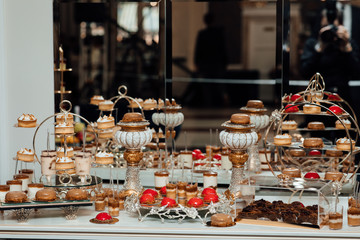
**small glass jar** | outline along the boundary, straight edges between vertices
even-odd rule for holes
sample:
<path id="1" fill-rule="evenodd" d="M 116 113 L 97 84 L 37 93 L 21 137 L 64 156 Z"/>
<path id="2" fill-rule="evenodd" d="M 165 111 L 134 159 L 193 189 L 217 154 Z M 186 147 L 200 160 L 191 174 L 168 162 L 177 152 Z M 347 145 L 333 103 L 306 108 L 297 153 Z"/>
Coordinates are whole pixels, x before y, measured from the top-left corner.
<path id="1" fill-rule="evenodd" d="M 111 197 L 108 201 L 108 210 L 109 214 L 113 217 L 115 217 L 119 216 L 119 203 L 118 199 L 112 198 Z"/>
<path id="2" fill-rule="evenodd" d="M 217 178 L 218 174 L 216 172 L 212 172 L 208 171 L 210 172 L 204 172 L 203 175 L 203 182 L 204 188 L 212 187 L 216 189 L 217 187 Z"/>
<path id="3" fill-rule="evenodd" d="M 6 185 L 0 185 L 0 202 L 5 202 L 5 198 L 6 194 L 10 191 L 10 186 Z"/>
<path id="4" fill-rule="evenodd" d="M 95 200 L 95 211 L 104 211 L 106 206 L 105 199 L 101 197 L 97 197 Z"/>
<path id="5" fill-rule="evenodd" d="M 16 174 L 15 176 L 14 174 L 14 179 L 17 180 L 21 180 L 22 184 L 22 191 L 27 191 L 28 189 L 29 180 L 29 176 L 24 174 Z"/>
<path id="6" fill-rule="evenodd" d="M 169 181 L 169 172 L 165 171 L 158 171 L 154 173 L 155 179 L 155 188 L 156 190 L 160 190 L 162 187 L 166 186 L 166 185 Z"/>

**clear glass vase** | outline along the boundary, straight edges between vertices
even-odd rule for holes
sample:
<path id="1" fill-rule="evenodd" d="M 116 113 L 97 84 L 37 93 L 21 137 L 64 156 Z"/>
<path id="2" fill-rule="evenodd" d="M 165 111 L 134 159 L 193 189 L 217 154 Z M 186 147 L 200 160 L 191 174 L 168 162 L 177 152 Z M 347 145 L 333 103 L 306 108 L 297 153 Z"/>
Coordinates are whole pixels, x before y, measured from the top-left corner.
<path id="1" fill-rule="evenodd" d="M 125 182 L 123 188 L 123 190 L 134 190 L 139 193 L 141 192 L 143 187 L 142 186 L 140 181 L 139 174 L 140 170 L 138 166 L 128 166 L 127 168 Z"/>
<path id="2" fill-rule="evenodd" d="M 247 169 L 250 173 L 251 172 L 258 174 L 261 173 L 261 163 L 259 155 L 259 150 L 257 142 L 256 144 L 252 145 L 248 148 L 248 152 L 249 156 L 247 163 Z"/>

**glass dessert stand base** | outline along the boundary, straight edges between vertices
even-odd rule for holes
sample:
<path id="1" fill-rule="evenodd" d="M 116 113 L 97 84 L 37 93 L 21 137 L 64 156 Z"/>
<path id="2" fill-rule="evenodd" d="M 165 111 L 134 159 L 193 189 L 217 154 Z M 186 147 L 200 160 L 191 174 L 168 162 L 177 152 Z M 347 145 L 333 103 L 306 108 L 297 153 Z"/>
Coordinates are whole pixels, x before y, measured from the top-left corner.
<path id="1" fill-rule="evenodd" d="M 222 213 L 230 214 L 233 210 L 234 205 L 224 196 L 220 195 L 218 203 L 213 204 L 212 202 L 208 205 L 197 209 L 197 208 L 183 206 L 179 203 L 177 207 L 171 208 L 167 208 L 167 206 L 163 206 L 155 205 L 157 206 L 143 205 L 140 204 L 138 196 L 134 194 L 126 199 L 125 204 L 125 210 L 130 213 L 137 214 L 140 222 L 144 221 L 146 218 L 151 216 L 158 217 L 163 223 L 167 219 L 174 220 L 178 220 L 180 222 L 187 218 L 194 219 L 199 219 L 203 225 L 207 225 L 206 220 L 209 214 Z"/>
<path id="2" fill-rule="evenodd" d="M 45 208 L 61 208 L 63 211 L 67 220 L 73 220 L 77 218 L 77 214 L 79 207 L 84 206 L 91 206 L 93 205 L 92 201 L 88 200 L 84 200 L 80 201 L 66 201 L 44 202 L 37 202 L 35 201 L 23 203 L 2 203 L 0 206 L 0 211 L 11 210 L 13 215 L 14 215 L 18 222 L 27 222 L 29 218 L 31 213 L 36 209 Z"/>

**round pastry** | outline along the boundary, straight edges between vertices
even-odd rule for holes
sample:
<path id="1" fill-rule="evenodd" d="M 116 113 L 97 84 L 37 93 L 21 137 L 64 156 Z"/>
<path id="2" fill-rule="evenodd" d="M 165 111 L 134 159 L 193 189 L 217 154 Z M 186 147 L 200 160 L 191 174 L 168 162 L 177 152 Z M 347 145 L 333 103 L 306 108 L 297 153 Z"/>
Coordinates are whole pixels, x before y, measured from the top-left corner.
<path id="1" fill-rule="evenodd" d="M 98 104 L 99 108 L 99 110 L 104 111 L 112 111 L 114 106 L 114 103 L 110 100 L 107 100 L 103 101 Z"/>
<path id="2" fill-rule="evenodd" d="M 320 179 L 320 177 L 318 173 L 316 172 L 309 172 L 305 174 L 304 177 L 306 179 Z"/>
<path id="3" fill-rule="evenodd" d="M 114 132 L 112 128 L 108 129 L 100 130 L 97 131 L 98 137 L 98 138 L 103 139 L 108 139 L 113 137 L 113 134 Z"/>
<path id="4" fill-rule="evenodd" d="M 17 159 L 21 161 L 28 162 L 33 162 L 34 160 L 34 156 L 35 156 L 34 152 L 30 149 L 25 148 L 21 148 L 17 153 Z"/>
<path id="5" fill-rule="evenodd" d="M 321 122 L 316 122 L 317 121 L 313 122 L 309 122 L 307 126 L 308 129 L 318 130 L 322 130 L 325 129 L 325 125 Z"/>
<path id="6" fill-rule="evenodd" d="M 57 150 L 57 156 L 58 158 L 65 157 L 65 152 L 63 147 L 59 147 Z M 74 156 L 74 149 L 71 147 L 67 147 L 66 150 L 66 156 L 70 158 Z"/>
<path id="7" fill-rule="evenodd" d="M 343 114 L 343 110 L 338 106 L 331 106 L 330 108 L 329 106 L 329 111 L 326 112 L 329 114 L 331 114 L 331 112 L 336 115 L 340 115 Z"/>
<path id="8" fill-rule="evenodd" d="M 203 190 L 201 194 L 204 198 L 206 195 L 212 194 L 216 194 L 215 195 L 217 194 L 215 189 L 213 188 L 207 188 L 203 189 Z"/>
<path id="9" fill-rule="evenodd" d="M 264 108 L 264 105 L 262 101 L 260 100 L 248 100 L 246 107 L 249 108 L 255 108 L 259 109 Z"/>
<path id="10" fill-rule="evenodd" d="M 37 121 L 36 117 L 33 116 L 35 115 L 29 114 L 23 114 L 17 119 L 18 121 L 18 127 L 31 128 L 36 127 Z"/>
<path id="11" fill-rule="evenodd" d="M 336 93 L 332 93 L 334 94 L 329 94 L 327 100 L 330 101 L 341 101 L 342 100 L 340 96 Z"/>
<path id="12" fill-rule="evenodd" d="M 208 194 L 203 197 L 203 201 L 206 203 L 211 203 L 211 202 L 215 203 L 219 201 L 219 198 L 217 194 Z"/>
<path id="13" fill-rule="evenodd" d="M 291 104 L 287 104 L 285 107 L 285 113 L 298 112 L 299 110 L 298 106 Z"/>
<path id="14" fill-rule="evenodd" d="M 63 122 L 65 123 L 60 123 L 56 125 L 55 126 L 55 133 L 58 134 L 73 134 L 74 132 L 74 126 L 73 124 L 68 122 L 67 123 Z"/>
<path id="15" fill-rule="evenodd" d="M 325 175 L 324 179 L 327 180 L 336 181 L 340 181 L 342 179 L 343 175 L 343 173 L 339 172 L 326 172 Z"/>
<path id="16" fill-rule="evenodd" d="M 246 124 L 250 124 L 250 117 L 246 114 L 242 114 L 238 113 L 236 114 L 232 114 L 230 121 L 231 123 L 236 124 L 241 124 L 245 125 Z"/>
<path id="17" fill-rule="evenodd" d="M 282 125 L 282 130 L 296 130 L 298 125 L 296 121 L 292 120 L 285 120 L 287 121 L 283 121 L 281 127 Z"/>
<path id="18" fill-rule="evenodd" d="M 38 191 L 37 190 L 35 197 L 36 201 L 48 202 L 55 201 L 57 198 L 55 190 L 48 188 L 44 188 L 46 189 L 42 189 Z"/>
<path id="19" fill-rule="evenodd" d="M 143 99 L 139 98 L 135 98 L 135 100 L 135 101 L 134 102 L 133 99 L 130 103 L 129 107 L 134 108 L 139 108 L 139 106 L 142 107 L 143 105 Z M 135 102 L 136 101 L 140 104 L 138 105 L 136 102 Z"/>
<path id="20" fill-rule="evenodd" d="M 76 189 L 77 188 L 73 189 L 70 189 L 67 193 L 65 197 L 66 200 L 88 200 L 88 194 L 85 190 L 81 189 Z"/>
<path id="21" fill-rule="evenodd" d="M 321 107 L 319 106 L 307 104 L 306 104 L 304 105 L 303 106 L 303 113 L 308 114 L 317 114 L 321 113 Z"/>
<path id="22" fill-rule="evenodd" d="M 95 157 L 95 162 L 98 164 L 113 164 L 114 162 L 114 155 L 110 152 L 105 152 L 105 151 L 103 152 L 101 151 L 97 153 Z"/>
<path id="23" fill-rule="evenodd" d="M 152 196 L 156 198 L 159 194 L 158 193 L 158 192 L 152 189 L 147 189 L 142 193 L 145 194 L 151 194 Z"/>
<path id="24" fill-rule="evenodd" d="M 89 221 L 92 223 L 101 224 L 113 224 L 119 221 L 117 218 L 112 218 L 110 214 L 105 212 L 100 212 L 102 213 L 97 214 L 97 216 Z"/>
<path id="25" fill-rule="evenodd" d="M 323 145 L 323 140 L 320 138 L 305 138 L 303 144 L 304 147 L 307 148 L 322 148 L 324 144 Z"/>
<path id="26" fill-rule="evenodd" d="M 321 152 L 318 150 L 312 150 L 309 152 L 309 156 L 321 156 Z"/>
<path id="27" fill-rule="evenodd" d="M 227 227 L 235 225 L 235 224 L 232 219 L 230 215 L 222 213 L 218 213 L 213 215 L 212 214 L 211 221 L 211 226 L 218 227 Z"/>
<path id="28" fill-rule="evenodd" d="M 338 129 L 343 129 L 347 128 L 347 129 L 351 128 L 351 122 L 349 120 L 345 119 L 343 119 L 342 122 L 342 123 L 341 123 L 338 119 L 335 123 L 335 128 Z M 345 128 L 342 124 L 343 123 L 345 125 Z"/>
<path id="29" fill-rule="evenodd" d="M 23 203 L 27 201 L 27 196 L 24 192 L 18 191 L 9 191 L 5 196 L 5 202 L 8 203 Z"/>
<path id="30" fill-rule="evenodd" d="M 292 137 L 288 134 L 285 134 L 281 135 L 276 135 L 274 138 L 274 144 L 277 145 L 291 145 Z"/>
<path id="31" fill-rule="evenodd" d="M 291 149 L 290 151 L 290 155 L 293 157 L 301 157 L 306 156 L 306 152 L 302 149 Z"/>
<path id="32" fill-rule="evenodd" d="M 152 99 L 150 98 L 148 99 L 146 99 L 143 104 L 143 109 L 146 110 L 151 110 L 157 107 L 157 102 L 153 97 Z"/>
<path id="33" fill-rule="evenodd" d="M 326 150 L 325 155 L 329 157 L 339 157 L 343 156 L 343 152 L 339 150 L 335 149 L 328 149 L 330 150 Z"/>
<path id="34" fill-rule="evenodd" d="M 165 196 L 161 202 L 161 206 L 163 206 L 167 205 L 167 209 L 168 208 L 176 207 L 177 205 L 176 201 L 174 199 L 166 197 Z"/>
<path id="35" fill-rule="evenodd" d="M 190 207 L 199 208 L 203 206 L 204 204 L 203 200 L 202 199 L 197 197 L 195 197 L 191 198 L 187 203 L 187 206 Z"/>
<path id="36" fill-rule="evenodd" d="M 56 123 L 58 124 L 66 122 L 69 123 L 73 123 L 74 121 L 73 114 L 69 113 L 65 114 L 64 112 L 64 114 L 60 114 L 56 116 Z M 66 121 L 65 119 L 66 116 Z"/>
<path id="37" fill-rule="evenodd" d="M 152 194 L 148 193 L 146 194 L 144 194 L 140 197 L 139 202 L 140 200 L 140 204 L 154 204 L 155 202 L 155 198 Z"/>
<path id="38" fill-rule="evenodd" d="M 166 186 L 164 186 L 160 189 L 159 193 L 160 191 L 160 194 L 164 196 L 164 194 L 165 196 L 167 191 L 166 190 Z"/>
<path id="39" fill-rule="evenodd" d="M 73 169 L 75 168 L 75 164 L 74 164 L 73 160 L 67 157 L 63 157 L 61 158 L 57 158 L 55 165 L 55 169 L 58 170 L 62 170 Z"/>
<path id="40" fill-rule="evenodd" d="M 105 115 L 102 117 L 100 116 L 97 120 L 97 128 L 100 129 L 104 129 L 113 128 L 115 125 L 114 117 L 110 115 L 110 116 Z"/>
<path id="41" fill-rule="evenodd" d="M 133 113 L 126 113 L 123 117 L 121 121 L 124 122 L 139 122 L 143 121 L 143 118 L 141 114 L 136 112 L 131 112 Z"/>
<path id="42" fill-rule="evenodd" d="M 104 101 L 104 100 L 103 96 L 97 95 L 95 95 L 91 98 L 90 103 L 90 104 L 97 105 L 99 105 L 100 102 Z"/>
<path id="43" fill-rule="evenodd" d="M 339 150 L 350 151 L 351 149 L 351 144 L 352 146 L 352 150 L 356 149 L 355 148 L 355 141 L 351 139 L 349 139 L 346 137 L 342 138 L 341 138 L 336 141 L 336 148 Z"/>
<path id="44" fill-rule="evenodd" d="M 301 177 L 301 173 L 300 169 L 296 168 L 286 168 L 282 170 L 282 174 L 286 175 L 292 178 L 299 178 Z"/>
<path id="45" fill-rule="evenodd" d="M 293 94 L 291 97 L 290 101 L 293 102 L 302 102 L 304 100 L 302 96 L 299 94 Z"/>

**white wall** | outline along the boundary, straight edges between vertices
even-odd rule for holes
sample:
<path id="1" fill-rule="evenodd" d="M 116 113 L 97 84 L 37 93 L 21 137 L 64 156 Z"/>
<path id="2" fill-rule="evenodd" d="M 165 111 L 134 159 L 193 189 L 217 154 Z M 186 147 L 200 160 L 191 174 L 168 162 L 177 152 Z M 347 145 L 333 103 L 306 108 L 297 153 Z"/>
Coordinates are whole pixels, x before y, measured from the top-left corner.
<path id="1" fill-rule="evenodd" d="M 15 169 L 15 161 L 11 159 L 16 156 L 16 152 L 23 147 L 32 148 L 32 140 L 35 129 L 14 128 L 13 125 L 17 122 L 17 118 L 23 113 L 32 113 L 41 121 L 54 112 L 54 82 L 53 61 L 52 4 L 52 0 L 0 0 L 0 184 L 4 184 L 6 180 L 11 179 Z M 36 142 L 39 147 L 37 154 L 46 143 L 46 134 L 39 137 Z M 37 176 L 39 177 L 40 171 L 36 171 Z M 39 163 L 37 167 L 39 170 Z"/>

